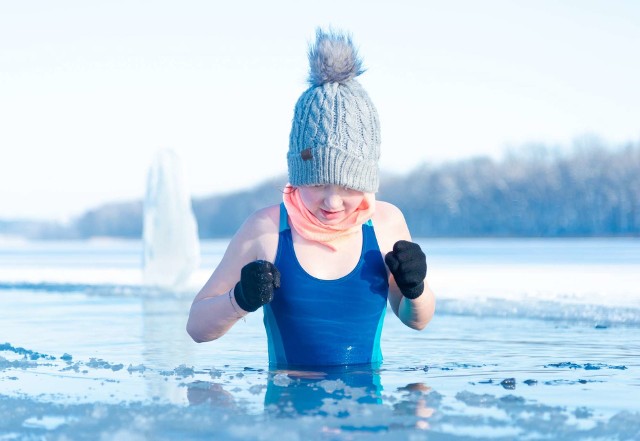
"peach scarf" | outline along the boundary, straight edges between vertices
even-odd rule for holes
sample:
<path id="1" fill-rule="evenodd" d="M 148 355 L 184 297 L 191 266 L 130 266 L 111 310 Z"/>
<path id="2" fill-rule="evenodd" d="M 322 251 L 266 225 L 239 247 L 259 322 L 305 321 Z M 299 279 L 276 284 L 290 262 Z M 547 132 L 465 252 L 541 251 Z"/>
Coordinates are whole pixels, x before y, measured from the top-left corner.
<path id="1" fill-rule="evenodd" d="M 300 192 L 288 183 L 284 190 L 283 201 L 287 210 L 291 225 L 299 235 L 308 240 L 314 241 L 326 246 L 335 251 L 337 249 L 336 244 L 347 236 L 354 234 L 360 231 L 362 225 L 370 219 L 375 209 L 375 196 L 371 193 L 364 193 L 364 198 L 359 208 L 339 223 L 334 225 L 326 225 L 320 222 L 304 205 L 300 196 Z"/>

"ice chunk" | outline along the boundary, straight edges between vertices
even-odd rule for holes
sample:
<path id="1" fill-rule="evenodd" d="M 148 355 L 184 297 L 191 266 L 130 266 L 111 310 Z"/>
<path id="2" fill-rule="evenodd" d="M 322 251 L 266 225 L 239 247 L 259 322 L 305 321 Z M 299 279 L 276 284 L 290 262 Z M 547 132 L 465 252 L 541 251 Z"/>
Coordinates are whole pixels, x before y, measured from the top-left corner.
<path id="1" fill-rule="evenodd" d="M 332 393 L 336 391 L 337 390 L 344 390 L 346 386 L 346 384 L 340 379 L 336 380 L 323 380 L 318 383 L 318 385 L 322 388 L 328 393 Z"/>
<path id="2" fill-rule="evenodd" d="M 129 373 L 137 372 L 144 373 L 144 372 L 147 368 L 142 364 L 136 365 L 129 364 L 129 366 L 127 369 Z"/>
<path id="3" fill-rule="evenodd" d="M 291 384 L 292 380 L 287 374 L 279 373 L 273 377 L 273 384 L 277 386 L 283 387 L 287 387 Z"/>
<path id="4" fill-rule="evenodd" d="M 194 371 L 193 367 L 189 367 L 183 364 L 182 364 L 173 370 L 177 376 L 183 377 L 192 376 L 194 375 Z"/>
<path id="5" fill-rule="evenodd" d="M 39 416 L 35 417 L 31 417 L 25 420 L 23 424 L 24 428 L 34 428 L 48 430 L 54 430 L 60 426 L 67 423 L 66 418 L 59 416 Z"/>
<path id="6" fill-rule="evenodd" d="M 144 208 L 143 240 L 144 249 L 143 277 L 145 284 L 165 288 L 177 288 L 187 283 L 191 275 L 200 264 L 200 247 L 196 220 L 192 208 L 190 195 L 183 166 L 179 156 L 170 148 L 158 152 L 149 170 Z"/>

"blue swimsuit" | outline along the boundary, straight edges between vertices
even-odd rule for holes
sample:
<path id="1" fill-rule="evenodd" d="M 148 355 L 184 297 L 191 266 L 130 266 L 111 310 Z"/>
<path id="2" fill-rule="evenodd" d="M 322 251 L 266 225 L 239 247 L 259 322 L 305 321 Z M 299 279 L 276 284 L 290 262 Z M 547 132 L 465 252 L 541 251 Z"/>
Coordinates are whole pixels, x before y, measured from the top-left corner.
<path id="1" fill-rule="evenodd" d="M 286 208 L 281 203 L 279 241 L 275 264 L 281 274 L 281 288 L 275 290 L 273 301 L 264 306 L 264 322 L 268 338 L 269 363 L 276 366 L 315 366 L 381 363 L 380 336 L 386 309 L 388 290 L 387 271 L 377 241 L 373 226 L 370 221 L 362 225 L 363 242 L 361 256 L 355 268 L 344 277 L 334 280 L 322 280 L 309 275 L 300 265 L 294 251 L 291 230 L 288 224 Z"/>

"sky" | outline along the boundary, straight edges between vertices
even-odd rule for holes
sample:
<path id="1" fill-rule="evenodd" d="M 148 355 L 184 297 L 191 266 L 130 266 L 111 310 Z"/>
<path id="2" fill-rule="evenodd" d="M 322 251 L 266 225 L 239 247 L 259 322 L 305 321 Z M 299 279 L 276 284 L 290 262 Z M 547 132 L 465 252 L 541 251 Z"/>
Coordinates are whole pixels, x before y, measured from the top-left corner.
<path id="1" fill-rule="evenodd" d="M 350 32 L 368 71 L 359 77 L 380 115 L 382 139 L 380 167 L 383 172 L 406 173 L 416 167 L 484 155 L 499 159 L 506 151 L 517 151 L 534 142 L 567 147 L 578 137 L 594 134 L 610 145 L 640 141 L 640 2 L 629 0 L 444 1 L 414 0 L 381 1 L 373 0 L 307 2 L 288 0 L 222 2 L 164 0 L 152 1 L 0 1 L 0 219 L 35 219 L 67 221 L 103 204 L 144 198 L 148 170 L 158 150 L 171 148 L 179 155 L 186 171 L 188 187 L 194 197 L 245 189 L 286 172 L 286 155 L 294 103 L 307 86 L 307 50 L 318 26 Z"/>

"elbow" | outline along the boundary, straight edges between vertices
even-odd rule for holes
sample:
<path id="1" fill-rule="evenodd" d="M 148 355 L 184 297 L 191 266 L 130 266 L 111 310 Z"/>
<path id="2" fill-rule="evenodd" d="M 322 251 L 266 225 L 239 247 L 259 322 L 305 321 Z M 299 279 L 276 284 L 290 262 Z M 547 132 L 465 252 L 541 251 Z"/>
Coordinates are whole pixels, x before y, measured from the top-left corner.
<path id="1" fill-rule="evenodd" d="M 191 323 L 187 323 L 186 327 L 186 331 L 195 343 L 200 343 L 204 341 L 199 337 L 199 336 L 196 331 L 190 324 Z"/>
<path id="2" fill-rule="evenodd" d="M 207 342 L 218 339 L 222 334 L 208 334 L 203 330 L 189 321 L 186 326 L 186 331 L 195 343 L 200 343 Z"/>
<path id="3" fill-rule="evenodd" d="M 425 309 L 416 317 L 414 316 L 413 320 L 407 320 L 405 323 L 407 326 L 415 330 L 420 331 L 425 329 L 432 319 L 435 313 L 435 301 L 431 301 Z"/>
<path id="4" fill-rule="evenodd" d="M 418 323 L 410 324 L 409 326 L 413 329 L 417 331 L 421 331 L 425 329 L 427 326 L 428 322 L 422 322 Z"/>
<path id="5" fill-rule="evenodd" d="M 414 329 L 420 331 L 426 328 L 431 321 L 435 313 L 436 306 L 435 297 L 431 291 L 432 290 L 428 290 L 426 298 L 427 302 L 425 306 L 419 319 L 414 322 L 414 326 L 410 326 Z"/>
<path id="6" fill-rule="evenodd" d="M 417 331 L 421 331 L 425 329 L 427 326 L 429 322 L 429 320 L 424 320 L 422 321 L 413 321 L 405 322 L 405 323 L 408 327 Z"/>
<path id="7" fill-rule="evenodd" d="M 190 322 L 188 322 L 186 327 L 186 331 L 195 343 L 201 343 L 207 341 L 207 340 L 197 327 L 195 326 Z"/>

